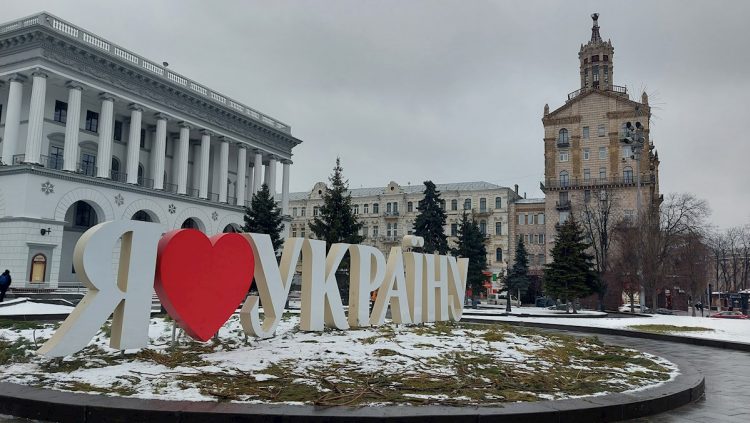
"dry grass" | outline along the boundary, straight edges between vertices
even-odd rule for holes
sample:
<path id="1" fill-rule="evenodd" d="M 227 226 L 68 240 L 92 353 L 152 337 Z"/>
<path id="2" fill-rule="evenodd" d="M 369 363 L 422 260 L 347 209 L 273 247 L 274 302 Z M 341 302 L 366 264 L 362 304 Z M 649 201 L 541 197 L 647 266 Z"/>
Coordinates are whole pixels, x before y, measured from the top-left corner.
<path id="1" fill-rule="evenodd" d="M 636 325 L 628 326 L 628 328 L 633 330 L 654 333 L 659 333 L 663 334 L 685 332 L 710 332 L 715 331 L 710 328 L 700 327 L 684 326 L 680 326 L 661 324 L 643 324 L 641 325 Z"/>

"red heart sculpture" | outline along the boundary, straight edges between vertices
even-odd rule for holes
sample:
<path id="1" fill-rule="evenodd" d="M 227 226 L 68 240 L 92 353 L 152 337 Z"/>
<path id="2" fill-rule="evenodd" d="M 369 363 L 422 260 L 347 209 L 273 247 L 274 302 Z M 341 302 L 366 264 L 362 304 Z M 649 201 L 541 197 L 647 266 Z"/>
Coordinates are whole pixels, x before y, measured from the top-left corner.
<path id="1" fill-rule="evenodd" d="M 162 304 L 170 316 L 192 337 L 201 341 L 208 341 L 229 318 L 246 296 L 252 283 L 255 265 L 252 248 L 242 235 L 235 233 L 220 234 L 209 238 L 201 232 L 193 229 L 180 229 L 165 234 L 159 242 L 155 283 L 155 289 Z"/>

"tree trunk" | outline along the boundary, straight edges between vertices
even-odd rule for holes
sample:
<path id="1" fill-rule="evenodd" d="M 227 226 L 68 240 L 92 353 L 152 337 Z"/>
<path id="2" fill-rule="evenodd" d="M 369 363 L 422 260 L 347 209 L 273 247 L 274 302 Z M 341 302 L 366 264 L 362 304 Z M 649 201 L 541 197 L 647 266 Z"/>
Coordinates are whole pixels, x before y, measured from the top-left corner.
<path id="1" fill-rule="evenodd" d="M 652 301 L 652 313 L 655 313 L 658 303 L 658 295 L 657 290 L 654 290 Z"/>
<path id="2" fill-rule="evenodd" d="M 598 295 L 598 299 L 599 311 L 604 312 L 605 310 L 604 299 L 606 292 L 599 292 Z"/>
<path id="3" fill-rule="evenodd" d="M 506 299 L 506 313 L 511 313 L 511 300 L 510 289 L 508 289 L 508 293 Z"/>

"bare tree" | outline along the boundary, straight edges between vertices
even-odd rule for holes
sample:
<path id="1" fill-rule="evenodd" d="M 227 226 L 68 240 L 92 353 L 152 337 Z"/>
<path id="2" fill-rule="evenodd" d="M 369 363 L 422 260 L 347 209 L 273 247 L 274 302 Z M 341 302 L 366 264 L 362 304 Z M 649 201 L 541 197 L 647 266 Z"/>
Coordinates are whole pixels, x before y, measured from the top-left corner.
<path id="1" fill-rule="evenodd" d="M 613 252 L 610 262 L 610 273 L 609 271 L 610 283 L 609 289 L 619 288 L 626 296 L 629 304 L 631 313 L 635 312 L 635 298 L 640 292 L 641 288 L 637 272 L 638 249 L 640 246 L 640 231 L 635 227 L 624 222 L 616 226 L 614 236 L 614 240 L 617 247 Z"/>
<path id="2" fill-rule="evenodd" d="M 700 297 L 706 290 L 711 271 L 712 252 L 703 234 L 694 232 L 678 238 L 673 259 L 673 269 L 680 282 L 680 286 L 687 292 L 691 301 L 688 303 L 688 307 L 692 310 L 692 314 L 695 318 L 696 311 L 691 302 Z"/>
<path id="3" fill-rule="evenodd" d="M 595 271 L 600 275 L 594 289 L 598 297 L 600 311 L 604 311 L 604 298 L 608 289 L 609 281 L 612 279 L 609 274 L 611 270 L 611 253 L 616 226 L 622 221 L 619 205 L 619 200 L 612 190 L 605 188 L 592 190 L 592 197 L 584 201 L 583 208 L 579 221 L 590 243 L 594 261 Z"/>
<path id="4" fill-rule="evenodd" d="M 640 278 L 642 286 L 652 295 L 652 308 L 657 309 L 657 290 L 666 286 L 666 277 L 669 272 L 675 250 L 680 244 L 681 239 L 690 235 L 703 234 L 707 231 L 706 220 L 710 213 L 707 202 L 688 193 L 670 194 L 663 203 L 651 208 L 647 208 L 639 217 L 638 230 L 640 239 L 638 259 L 641 272 Z"/>

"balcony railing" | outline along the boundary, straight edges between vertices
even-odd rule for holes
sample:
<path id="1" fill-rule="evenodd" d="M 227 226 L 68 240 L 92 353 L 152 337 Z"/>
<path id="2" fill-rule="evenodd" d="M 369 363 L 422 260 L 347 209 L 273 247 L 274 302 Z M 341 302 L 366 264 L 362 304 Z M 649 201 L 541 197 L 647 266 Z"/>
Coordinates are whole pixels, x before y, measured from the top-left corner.
<path id="1" fill-rule="evenodd" d="M 566 148 L 570 147 L 570 144 L 569 139 L 562 139 L 558 138 L 556 143 L 558 148 Z"/>
<path id="2" fill-rule="evenodd" d="M 147 178 L 139 177 L 137 181 L 137 184 L 144 187 L 153 189 L 154 185 L 154 180 L 152 179 Z"/>
<path id="3" fill-rule="evenodd" d="M 166 192 L 176 194 L 178 189 L 178 188 L 177 184 L 169 183 L 164 183 L 164 188 L 162 189 Z"/>
<path id="4" fill-rule="evenodd" d="M 127 173 L 123 172 L 117 171 L 112 170 L 110 173 L 110 177 L 113 181 L 125 183 L 127 182 Z"/>
<path id="5" fill-rule="evenodd" d="M 481 208 L 481 207 L 477 209 L 472 209 L 472 213 L 475 215 L 480 216 L 488 216 L 492 214 L 493 212 L 494 211 L 490 208 Z"/>
<path id="6" fill-rule="evenodd" d="M 607 89 L 604 91 L 609 91 L 628 98 L 627 87 L 623 86 L 612 85 L 611 89 Z M 591 89 L 601 89 L 598 87 L 593 88 L 581 88 L 572 92 L 568 94 L 567 102 L 568 102 Z"/>
<path id="7" fill-rule="evenodd" d="M 187 195 L 194 198 L 199 198 L 199 189 L 197 188 L 191 188 L 186 190 L 186 195 Z"/>
<path id="8" fill-rule="evenodd" d="M 236 205 L 237 201 L 237 198 L 235 197 L 228 196 L 227 199 L 227 203 L 231 205 Z"/>
<path id="9" fill-rule="evenodd" d="M 570 210 L 571 206 L 571 204 L 570 200 L 561 200 L 556 202 L 556 209 L 559 210 Z"/>
<path id="10" fill-rule="evenodd" d="M 635 180 L 634 176 L 627 175 L 623 176 L 604 178 L 570 178 L 566 180 L 550 179 L 540 183 L 540 187 L 542 190 L 547 189 L 573 189 L 591 187 L 613 185 L 617 186 L 628 185 L 635 185 Z M 641 185 L 647 184 L 655 182 L 655 178 L 653 175 L 649 178 L 642 178 Z"/>
<path id="11" fill-rule="evenodd" d="M 217 193 L 209 193 L 208 195 L 208 199 L 213 202 L 218 202 L 219 200 L 219 194 Z"/>
<path id="12" fill-rule="evenodd" d="M 401 238 L 402 237 L 396 236 L 381 236 L 380 239 L 381 242 L 386 243 L 395 243 L 400 242 Z"/>
<path id="13" fill-rule="evenodd" d="M 57 17 L 46 13 L 41 13 L 14 21 L 0 24 L 0 34 L 35 26 L 47 27 L 63 36 L 77 40 L 82 43 L 95 47 L 99 53 L 109 56 L 112 60 L 143 69 L 149 73 L 151 78 L 182 87 L 205 99 L 209 102 L 218 104 L 278 130 L 291 134 L 291 127 L 284 123 L 217 92 L 208 89 L 200 84 L 174 72 L 169 68 L 152 62 L 132 52 L 114 44 Z"/>
<path id="14" fill-rule="evenodd" d="M 395 218 L 399 216 L 400 215 L 399 211 L 395 210 L 397 211 L 387 211 L 383 213 L 383 216 L 387 218 Z"/>

